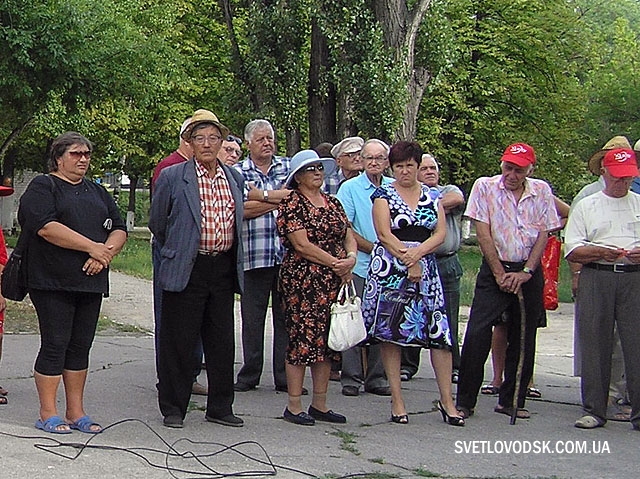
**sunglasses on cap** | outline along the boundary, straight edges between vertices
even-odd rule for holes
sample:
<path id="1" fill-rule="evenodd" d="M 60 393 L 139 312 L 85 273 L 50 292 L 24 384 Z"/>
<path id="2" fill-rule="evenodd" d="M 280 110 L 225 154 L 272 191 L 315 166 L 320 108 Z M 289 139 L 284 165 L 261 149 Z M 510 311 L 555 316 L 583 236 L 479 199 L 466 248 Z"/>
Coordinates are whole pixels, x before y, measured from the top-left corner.
<path id="1" fill-rule="evenodd" d="M 239 145 L 237 146 L 242 146 L 242 142 L 243 143 L 242 139 L 233 135 L 228 135 L 226 139 L 226 141 L 231 142 L 235 142 Z"/>

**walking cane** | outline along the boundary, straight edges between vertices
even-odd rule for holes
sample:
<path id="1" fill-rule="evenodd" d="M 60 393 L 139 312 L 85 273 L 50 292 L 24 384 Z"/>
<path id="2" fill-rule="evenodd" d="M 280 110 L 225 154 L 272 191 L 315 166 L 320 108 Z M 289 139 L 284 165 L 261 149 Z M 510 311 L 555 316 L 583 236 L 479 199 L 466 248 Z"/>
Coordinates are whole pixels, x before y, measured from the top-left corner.
<path id="1" fill-rule="evenodd" d="M 516 373 L 515 390 L 513 398 L 511 419 L 510 420 L 510 425 L 514 425 L 516 422 L 518 407 L 518 400 L 522 379 L 523 371 L 525 342 L 526 326 L 526 314 L 523 294 L 521 287 L 517 293 L 520 312 L 520 346 L 517 369 Z"/>

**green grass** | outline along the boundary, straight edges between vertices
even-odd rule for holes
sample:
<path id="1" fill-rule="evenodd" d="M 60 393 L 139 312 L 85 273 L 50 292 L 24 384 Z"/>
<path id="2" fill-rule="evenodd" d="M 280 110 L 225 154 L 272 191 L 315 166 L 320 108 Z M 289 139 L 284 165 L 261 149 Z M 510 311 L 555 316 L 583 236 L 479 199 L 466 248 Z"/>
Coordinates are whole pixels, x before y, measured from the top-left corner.
<path id="1" fill-rule="evenodd" d="M 472 301 L 475 284 L 475 280 L 482 260 L 482 256 L 478 247 L 474 246 L 464 245 L 459 252 L 459 256 L 463 269 L 463 275 L 461 279 L 461 295 L 460 304 L 470 306 Z M 561 258 L 558 288 L 558 292 L 559 302 L 572 302 L 571 285 L 571 273 L 565 260 Z"/>
<path id="2" fill-rule="evenodd" d="M 114 270 L 140 278 L 152 280 L 152 270 L 150 236 L 148 232 L 135 232 L 130 234 L 128 240 L 119 255 L 114 258 L 111 266 Z M 463 275 L 461 279 L 461 305 L 470 306 L 473 298 L 476 277 L 482 260 L 482 256 L 478 247 L 473 245 L 463 245 L 459 253 L 460 260 L 463 268 Z M 571 275 L 566 261 L 562 259 L 560 265 L 560 276 L 558 288 L 559 302 L 572 302 L 571 287 Z M 6 241 L 9 246 L 14 247 L 17 237 L 6 236 Z"/>
<path id="3" fill-rule="evenodd" d="M 463 270 L 460 287 L 460 304 L 463 305 L 470 306 L 472 301 L 476 278 L 482 260 L 482 256 L 478 247 L 476 246 L 465 246 L 460 247 L 459 257 Z"/>
<path id="4" fill-rule="evenodd" d="M 334 429 L 330 434 L 337 437 L 341 439 L 341 443 L 340 448 L 357 456 L 361 454 L 356 445 L 356 438 L 359 437 L 357 434 L 344 431 L 338 429 Z"/>
<path id="5" fill-rule="evenodd" d="M 113 260 L 111 264 L 112 269 L 118 271 L 140 278 L 152 280 L 152 269 L 151 246 L 149 236 L 142 235 L 130 234 L 129 237 L 122 250 Z"/>

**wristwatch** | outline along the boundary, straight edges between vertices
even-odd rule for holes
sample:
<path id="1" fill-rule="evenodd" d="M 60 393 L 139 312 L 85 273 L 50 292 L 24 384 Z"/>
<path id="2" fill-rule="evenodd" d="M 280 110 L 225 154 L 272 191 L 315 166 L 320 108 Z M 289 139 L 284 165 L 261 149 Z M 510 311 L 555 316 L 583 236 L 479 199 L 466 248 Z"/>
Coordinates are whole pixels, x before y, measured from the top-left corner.
<path id="1" fill-rule="evenodd" d="M 526 273 L 530 275 L 533 275 L 534 270 L 531 269 L 525 266 L 524 266 L 522 270 L 525 274 Z"/>
<path id="2" fill-rule="evenodd" d="M 266 190 L 263 190 L 263 199 L 266 203 L 269 199 L 268 190 L 264 189 Z"/>

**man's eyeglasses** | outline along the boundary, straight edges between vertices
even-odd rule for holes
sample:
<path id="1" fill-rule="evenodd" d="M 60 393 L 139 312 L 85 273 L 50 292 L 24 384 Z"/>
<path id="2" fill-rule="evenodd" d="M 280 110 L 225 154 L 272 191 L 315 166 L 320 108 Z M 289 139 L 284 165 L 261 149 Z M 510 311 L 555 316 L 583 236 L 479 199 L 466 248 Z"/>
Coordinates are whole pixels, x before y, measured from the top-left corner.
<path id="1" fill-rule="evenodd" d="M 196 135 L 192 137 L 192 141 L 196 144 L 200 145 L 204 145 L 207 141 L 211 144 L 215 144 L 220 142 L 222 141 L 222 137 L 217 135 L 212 135 L 208 136 L 202 135 Z"/>
<path id="2" fill-rule="evenodd" d="M 223 148 L 225 150 L 227 154 L 232 155 L 239 157 L 242 155 L 242 150 L 229 146 Z M 226 140 L 229 141 L 231 140 Z"/>
<path id="3" fill-rule="evenodd" d="M 307 166 L 303 168 L 303 171 L 308 172 L 316 172 L 314 171 L 323 172 L 324 170 L 324 166 L 321 162 L 320 164 L 310 165 Z"/>
<path id="4" fill-rule="evenodd" d="M 377 163 L 383 163 L 388 158 L 385 156 L 362 156 L 362 159 L 365 161 L 374 161 Z"/>
<path id="5" fill-rule="evenodd" d="M 353 160 L 354 159 L 360 155 L 360 151 L 356 151 L 358 152 L 344 153 L 340 156 L 342 157 L 346 157 Z"/>
<path id="6" fill-rule="evenodd" d="M 69 156 L 74 160 L 79 160 L 83 157 L 86 157 L 87 159 L 91 159 L 91 151 L 68 151 Z"/>

